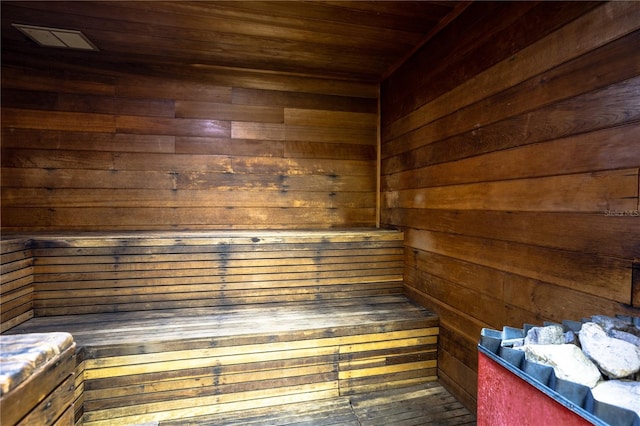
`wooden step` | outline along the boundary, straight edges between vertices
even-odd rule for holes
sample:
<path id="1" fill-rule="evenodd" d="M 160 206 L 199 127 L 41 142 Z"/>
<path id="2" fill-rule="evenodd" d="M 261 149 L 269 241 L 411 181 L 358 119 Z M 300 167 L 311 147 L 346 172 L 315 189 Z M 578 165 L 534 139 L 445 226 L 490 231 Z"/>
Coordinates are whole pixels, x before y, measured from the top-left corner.
<path id="1" fill-rule="evenodd" d="M 229 308 L 125 312 L 34 318 L 13 329 L 8 333 L 28 333 L 61 330 L 71 332 L 80 350 L 77 374 L 83 376 L 83 419 L 86 426 L 186 419 L 206 415 L 351 395 L 436 381 L 438 318 L 399 294 L 299 304 L 256 304 Z"/>

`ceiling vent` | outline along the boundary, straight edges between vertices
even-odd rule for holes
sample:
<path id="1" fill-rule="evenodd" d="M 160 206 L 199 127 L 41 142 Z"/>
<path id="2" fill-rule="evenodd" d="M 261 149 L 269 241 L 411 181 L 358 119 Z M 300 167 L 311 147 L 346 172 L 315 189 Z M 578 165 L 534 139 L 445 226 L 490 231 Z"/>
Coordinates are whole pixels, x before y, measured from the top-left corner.
<path id="1" fill-rule="evenodd" d="M 79 31 L 75 30 L 60 29 L 18 24 L 11 24 L 39 45 L 45 47 L 51 47 L 98 51 L 99 50 L 92 42 L 88 40 L 86 36 Z"/>

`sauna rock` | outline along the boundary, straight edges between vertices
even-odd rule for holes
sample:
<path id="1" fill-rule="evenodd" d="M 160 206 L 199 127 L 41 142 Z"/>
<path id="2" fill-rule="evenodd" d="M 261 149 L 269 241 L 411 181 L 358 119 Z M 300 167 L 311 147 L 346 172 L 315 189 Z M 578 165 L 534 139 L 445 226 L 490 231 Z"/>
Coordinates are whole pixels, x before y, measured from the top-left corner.
<path id="1" fill-rule="evenodd" d="M 558 378 L 585 385 L 592 388 L 601 380 L 601 376 L 600 372 L 594 363 L 590 361 L 576 345 L 570 344 L 544 344 L 542 345 L 528 345 L 524 346 L 525 354 L 527 360 L 553 367 L 555 373 Z"/>
<path id="2" fill-rule="evenodd" d="M 539 327 L 533 327 L 528 331 L 524 341 L 524 345 L 554 345 L 567 343 L 564 331 L 562 325 L 549 325 L 551 326 Z"/>
<path id="3" fill-rule="evenodd" d="M 614 379 L 627 377 L 634 374 L 640 370 L 640 348 L 634 344 L 615 338 L 608 336 L 604 329 L 596 323 L 588 322 L 583 324 L 579 334 L 580 343 L 584 352 L 599 368 L 608 377 Z"/>
<path id="4" fill-rule="evenodd" d="M 625 380 L 610 380 L 600 382 L 592 391 L 593 397 L 598 401 L 614 405 L 634 411 L 640 416 L 640 382 Z"/>
<path id="5" fill-rule="evenodd" d="M 613 317 L 604 315 L 593 315 L 590 321 L 598 325 L 610 336 L 613 331 L 621 331 L 632 334 L 640 338 L 640 329 L 631 322 L 626 321 L 620 318 Z"/>

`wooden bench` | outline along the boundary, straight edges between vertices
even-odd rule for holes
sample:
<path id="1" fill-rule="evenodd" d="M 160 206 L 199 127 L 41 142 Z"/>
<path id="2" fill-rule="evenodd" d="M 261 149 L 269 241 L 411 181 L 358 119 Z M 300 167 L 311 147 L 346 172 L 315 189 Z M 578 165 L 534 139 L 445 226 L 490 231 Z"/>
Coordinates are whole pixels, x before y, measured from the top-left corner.
<path id="1" fill-rule="evenodd" d="M 52 235 L 24 238 L 15 237 L 2 240 L 2 328 L 8 334 L 66 331 L 72 334 L 77 345 L 75 416 L 79 424 L 96 425 L 173 421 L 228 412 L 320 400 L 332 397 L 414 385 L 436 380 L 438 317 L 408 301 L 402 294 L 403 247 L 402 232 L 380 230 L 329 230 L 321 231 L 253 231 Z"/>
<path id="2" fill-rule="evenodd" d="M 70 333 L 59 333 L 4 335 L 0 336 L 0 425 L 41 425 L 70 426 L 74 425 L 74 394 L 75 344 Z"/>

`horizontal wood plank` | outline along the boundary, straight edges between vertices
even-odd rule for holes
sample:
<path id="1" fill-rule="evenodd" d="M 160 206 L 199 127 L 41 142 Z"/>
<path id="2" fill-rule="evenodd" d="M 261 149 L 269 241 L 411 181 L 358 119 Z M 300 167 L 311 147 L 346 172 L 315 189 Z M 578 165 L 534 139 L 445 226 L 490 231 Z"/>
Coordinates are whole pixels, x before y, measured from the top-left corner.
<path id="1" fill-rule="evenodd" d="M 227 306 L 231 304 L 304 301 L 319 299 L 344 298 L 349 295 L 337 291 L 341 285 L 347 285 L 358 297 L 399 293 L 402 276 L 402 233 L 373 230 L 369 232 L 332 231 L 314 232 L 241 232 L 176 234 L 166 233 L 146 234 L 51 236 L 35 240 L 29 244 L 37 253 L 35 261 L 29 257 L 21 260 L 27 269 L 19 268 L 11 262 L 7 263 L 5 276 L 12 284 L 29 272 L 31 279 L 24 283 L 35 289 L 36 295 L 32 300 L 39 316 L 73 312 L 124 311 L 204 306 Z M 17 300 L 25 291 L 22 286 L 4 286 L 3 291 L 14 295 Z"/>
<path id="2" fill-rule="evenodd" d="M 4 148 L 43 150 L 84 151 L 136 152 L 163 153 L 175 153 L 175 136 L 151 135 L 144 135 L 80 132 L 21 129 L 4 129 L 2 133 Z"/>
<path id="3" fill-rule="evenodd" d="M 384 140 L 389 140 L 429 122 L 514 85 L 555 66 L 589 52 L 639 28 L 638 23 L 638 9 L 630 4 L 612 3 L 588 13 L 522 50 L 520 54 L 509 58 L 460 85 L 431 102 L 414 111 L 383 130 Z M 595 26 L 599 27 L 597 35 L 590 31 Z M 556 46 L 557 49 L 549 50 L 548 46 Z M 512 72 L 515 67 L 519 72 Z"/>
<path id="4" fill-rule="evenodd" d="M 9 66 L 3 66 L 3 88 L 19 89 L 26 90 L 35 90 L 52 92 L 101 95 L 110 97 L 115 95 L 115 85 L 116 81 L 114 78 L 97 73 L 85 72 L 72 72 L 60 73 L 50 70 L 43 69 L 33 70 L 27 75 L 23 67 Z"/>
<path id="5" fill-rule="evenodd" d="M 248 123 L 235 121 L 231 123 L 231 137 L 235 139 L 247 139 L 251 140 L 256 139 L 277 140 L 276 141 L 285 139 L 285 128 L 283 124 L 279 123 L 274 124 L 270 123 Z"/>
<path id="6" fill-rule="evenodd" d="M 377 118 L 376 114 L 368 113 L 331 111 L 321 110 L 285 108 L 284 113 L 284 122 L 288 125 L 329 127 L 352 128 L 366 128 L 375 129 L 377 125 Z"/>
<path id="7" fill-rule="evenodd" d="M 14 108 L 2 108 L 2 115 L 3 127 L 10 128 L 75 131 L 100 132 L 115 132 L 116 128 L 116 121 L 113 116 L 106 114 L 99 114 L 49 111 L 25 110 Z"/>
<path id="8" fill-rule="evenodd" d="M 630 303 L 631 268 L 629 260 L 611 258 L 584 253 L 568 252 L 535 246 L 482 239 L 475 237 L 459 236 L 429 231 L 412 231 L 407 232 L 408 245 L 419 249 L 444 255 L 551 283 L 624 303 Z"/>
<path id="9" fill-rule="evenodd" d="M 466 107 L 457 114 L 446 115 L 390 142 L 385 139 L 385 151 L 390 154 L 394 154 L 421 146 L 426 141 L 440 140 L 495 123 L 501 120 L 574 97 L 595 90 L 636 77 L 640 69 L 626 64 L 632 53 L 628 50 L 637 43 L 638 33 L 631 34 L 604 46 L 589 54 L 579 57 L 547 72 L 533 77 L 519 84 Z M 597 68 L 616 63 L 625 68 L 618 73 L 601 69 L 603 78 L 595 81 L 578 77 L 585 67 L 595 73 Z"/>
<path id="10" fill-rule="evenodd" d="M 391 209 L 384 212 L 385 222 L 392 222 L 402 226 L 413 226 L 418 228 L 441 232 L 456 232 L 461 234 L 497 240 L 501 240 L 579 252 L 592 253 L 620 258 L 640 256 L 640 249 L 634 242 L 640 240 L 640 223 L 629 215 L 614 216 L 611 212 L 603 211 L 591 214 L 576 213 L 534 212 L 520 212 L 516 215 L 509 211 L 457 210 L 427 210 Z M 620 234 L 625 234 L 629 238 L 619 239 Z"/>
<path id="11" fill-rule="evenodd" d="M 328 127 L 304 125 L 287 125 L 285 127 L 285 139 L 288 141 L 300 141 L 353 144 L 368 145 L 374 146 L 376 131 L 375 127 L 353 128 L 336 126 L 334 127 Z"/>
<path id="12" fill-rule="evenodd" d="M 0 241 L 0 299 L 2 303 L 0 310 L 0 332 L 3 332 L 17 325 L 33 316 L 33 302 L 34 298 L 33 277 L 33 253 L 31 249 L 29 240 L 25 238 L 5 238 Z"/>
<path id="13" fill-rule="evenodd" d="M 176 316 L 177 311 L 169 315 L 173 319 L 162 338 L 156 334 L 153 340 L 140 347 L 141 326 L 145 323 L 158 329 L 158 320 L 166 315 L 159 312 L 146 319 L 141 313 L 114 314 L 110 317 L 90 316 L 91 322 L 78 321 L 79 316 L 59 317 L 54 321 L 36 321 L 16 331 L 37 330 L 67 326 L 73 331 L 79 345 L 88 349 L 83 363 L 85 422 L 98 424 L 113 418 L 141 421 L 175 420 L 244 409 L 240 402 L 249 398 L 256 407 L 280 397 L 286 388 L 287 402 L 327 398 L 326 392 L 316 393 L 318 389 L 334 389 L 337 397 L 338 369 L 337 357 L 339 352 L 353 361 L 345 364 L 344 380 L 351 381 L 356 378 L 375 377 L 378 385 L 370 384 L 364 388 L 397 386 L 407 384 L 406 380 L 390 383 L 387 377 L 398 377 L 402 372 L 423 371 L 425 366 L 432 366 L 435 360 L 417 361 L 423 354 L 434 353 L 437 341 L 437 318 L 417 314 L 422 311 L 406 303 L 402 297 L 394 296 L 376 308 L 374 304 L 363 310 L 364 305 L 356 301 L 343 305 L 318 305 L 318 310 L 292 308 L 285 310 L 273 306 L 248 308 L 228 318 L 236 321 L 218 323 L 225 328 L 236 322 L 235 331 L 217 328 L 220 344 L 211 348 L 210 338 L 185 328 L 176 335 L 168 329 L 179 330 L 181 322 L 212 331 L 209 321 L 218 321 L 218 314 Z M 433 376 L 418 375 L 411 381 L 426 383 L 433 380 Z M 262 337 L 255 324 L 260 324 L 269 332 Z M 333 337 L 327 337 L 325 329 L 331 324 Z M 119 323 L 104 328 L 105 320 Z M 357 388 L 344 384 L 351 394 Z M 380 360 L 389 367 L 375 366 Z M 168 339 L 176 339 L 182 350 Z M 138 395 L 141 385 L 148 391 Z M 263 320 L 255 322 L 260 315 L 266 315 Z M 209 374 L 212 367 L 215 372 L 214 378 Z M 354 320 L 360 324 L 353 328 Z M 100 356 L 101 351 L 110 356 Z"/>
<path id="14" fill-rule="evenodd" d="M 251 190 L 239 190 L 221 191 L 213 198 L 208 190 L 179 190 L 155 191 L 154 195 L 144 190 L 128 189 L 122 190 L 100 189 L 61 189 L 53 190 L 31 189 L 4 189 L 2 193 L 3 204 L 7 207 L 92 207 L 135 208 L 143 203 L 145 208 L 162 207 L 186 208 L 221 207 L 227 208 L 244 207 L 259 207 L 268 203 L 274 208 L 300 207 L 365 208 L 372 205 L 374 194 L 366 192 L 355 192 L 327 193 L 272 190 L 266 190 L 257 195 Z"/>
<path id="15" fill-rule="evenodd" d="M 640 163 L 637 152 L 627 142 L 640 137 L 640 125 L 634 121 L 627 125 L 591 132 L 589 128 L 572 129 L 571 131 L 588 131 L 577 135 L 524 146 L 522 138 L 514 138 L 514 145 L 505 143 L 505 138 L 499 135 L 521 126 L 480 130 L 474 138 L 482 139 L 483 143 L 479 146 L 469 142 L 466 135 L 455 140 L 449 139 L 445 141 L 428 145 L 416 151 L 393 157 L 383 162 L 384 172 L 390 174 L 385 180 L 385 189 L 389 190 L 468 183 L 484 180 L 491 181 L 506 179 L 540 177 L 552 175 L 607 170 L 613 168 L 633 167 Z M 634 111 L 628 107 L 629 100 L 625 99 L 620 102 L 623 109 L 616 111 L 612 104 L 607 110 L 607 117 L 640 118 L 640 106 Z M 528 113 L 526 119 L 532 129 L 529 134 L 542 133 L 541 138 L 550 136 L 544 133 L 552 130 L 537 122 L 544 114 Z M 570 109 L 571 115 L 591 115 L 585 99 L 574 104 L 581 111 Z M 553 114 L 554 119 L 563 116 L 556 104 Z M 600 123 L 594 120 L 588 123 L 592 125 L 621 124 L 617 122 Z M 521 117 L 518 121 L 524 122 L 526 117 Z M 605 93 L 612 94 L 612 90 L 608 89 Z M 640 88 L 640 77 L 636 81 Z"/>
<path id="16" fill-rule="evenodd" d="M 448 186 L 389 192 L 383 194 L 385 208 L 424 208 L 458 210 L 538 211 L 577 212 L 601 213 L 612 210 L 630 211 L 636 209 L 638 193 L 638 169 L 626 169 L 603 172 L 535 178 L 536 179 L 503 180 L 495 182 Z"/>
<path id="17" fill-rule="evenodd" d="M 293 108 L 310 109 L 332 111 L 350 111 L 362 113 L 377 113 L 377 103 L 374 98 L 358 97 L 352 97 L 329 95 L 299 93 L 288 91 L 283 91 L 252 89 L 240 87 L 233 88 L 232 103 L 242 105 L 271 106 L 276 106 L 284 108 Z"/>
<path id="18" fill-rule="evenodd" d="M 199 101 L 194 101 L 178 100 L 175 105 L 176 113 L 176 117 L 183 118 L 197 118 L 202 119 L 215 118 L 216 120 L 237 121 L 257 122 L 262 123 L 284 123 L 284 109 L 280 108 L 265 106 L 255 106 L 239 105 L 216 103 L 207 103 Z"/>
<path id="19" fill-rule="evenodd" d="M 151 118 L 136 116 L 132 116 L 118 115 L 115 124 L 118 132 L 141 134 L 153 134 L 183 136 L 197 136 L 230 137 L 230 123 L 222 120 L 205 120 L 182 118 L 171 119 L 161 118 Z"/>

